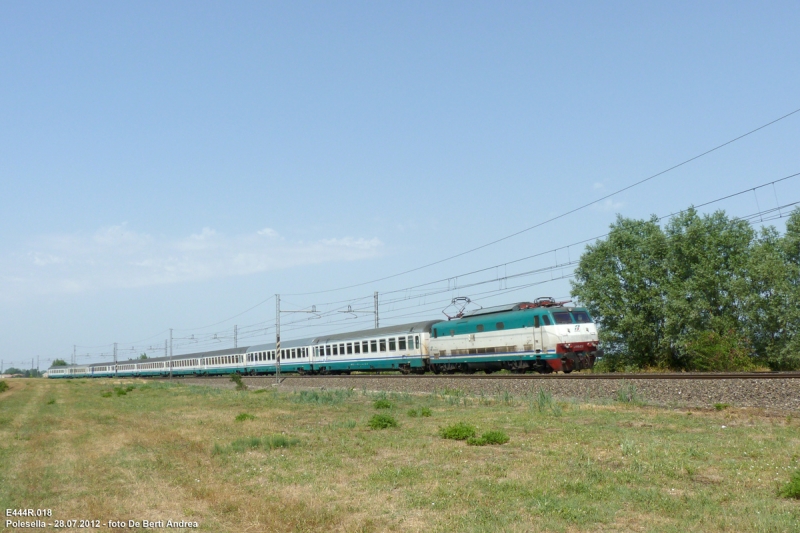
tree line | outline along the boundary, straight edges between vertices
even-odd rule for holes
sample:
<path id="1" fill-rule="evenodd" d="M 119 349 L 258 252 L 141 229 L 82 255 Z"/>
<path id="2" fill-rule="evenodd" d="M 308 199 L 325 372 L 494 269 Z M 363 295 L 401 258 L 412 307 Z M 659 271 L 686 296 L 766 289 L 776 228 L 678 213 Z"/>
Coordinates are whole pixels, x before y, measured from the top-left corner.
<path id="1" fill-rule="evenodd" d="M 701 216 L 692 208 L 674 217 L 662 227 L 655 216 L 648 220 L 636 220 L 618 216 L 607 237 L 587 247 L 579 262 L 572 285 L 572 296 L 589 309 L 598 325 L 605 355 L 599 366 L 610 371 L 649 368 L 699 371 L 768 369 L 779 370 L 800 369 L 800 250 L 800 207 L 790 213 L 783 236 L 771 225 L 756 232 L 747 221 L 729 218 L 723 211 Z"/>

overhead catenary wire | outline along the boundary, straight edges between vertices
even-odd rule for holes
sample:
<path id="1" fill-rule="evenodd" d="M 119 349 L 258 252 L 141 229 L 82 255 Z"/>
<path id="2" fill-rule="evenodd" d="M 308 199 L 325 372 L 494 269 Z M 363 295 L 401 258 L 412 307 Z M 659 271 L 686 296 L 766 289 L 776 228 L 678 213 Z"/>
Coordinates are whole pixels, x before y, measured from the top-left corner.
<path id="1" fill-rule="evenodd" d="M 454 290 L 461 290 L 471 287 L 538 273 L 550 271 L 570 266 L 577 262 L 558 263 L 526 272 L 494 277 L 489 279 L 460 285 L 456 282 L 450 285 L 451 281 L 502 267 L 506 269 L 510 265 L 567 249 L 608 236 L 607 233 L 546 251 L 490 266 L 434 281 L 408 287 L 383 292 L 383 294 L 396 294 L 406 292 L 405 296 L 390 299 L 381 303 L 386 306 L 399 302 L 428 297 Z M 307 325 L 309 320 L 318 320 L 338 313 L 341 308 L 324 311 L 320 310 L 315 317 L 304 318 L 297 321 L 297 326 L 293 328 L 294 322 L 286 322 L 287 331 L 295 331 L 310 327 L 317 328 L 338 323 L 329 319 L 313 325 Z M 798 177 L 800 173 L 790 175 L 711 200 L 688 209 L 704 207 L 760 188 L 772 186 L 783 181 Z M 782 210 L 798 204 L 798 202 L 792 202 L 769 209 L 760 210 L 756 213 L 739 219 L 748 220 L 755 216 L 764 221 L 775 220 L 789 215 L 783 215 Z M 244 334 L 243 339 L 262 338 L 275 327 L 267 325 L 268 321 L 241 326 L 240 331 Z M 197 348 L 211 346 L 227 338 L 222 332 L 212 332 L 203 335 L 210 337 L 206 340 L 199 336 L 188 343 L 177 343 L 176 348 L 185 347 L 191 345 Z M 233 316 L 221 321 L 199 328 L 186 328 L 181 331 L 195 331 L 223 323 L 242 315 L 271 300 L 274 296 L 270 297 Z M 366 295 L 316 305 L 320 307 L 347 302 L 351 305 L 372 300 L 372 295 Z M 685 209 L 658 218 L 659 221 L 689 211 Z M 448 282 L 448 288 L 432 288 L 433 284 Z M 136 349 L 146 352 L 160 352 L 162 348 L 146 350 L 140 347 Z M 503 294 L 500 290 L 496 289 L 485 293 L 498 295 Z M 411 291 L 425 289 L 424 293 L 407 294 Z M 113 346 L 109 343 L 95 346 L 99 348 Z M 121 344 L 135 344 L 139 341 L 120 343 Z M 256 331 L 263 331 L 264 335 L 256 335 Z M 250 329 L 255 330 L 252 335 L 248 335 Z M 158 334 L 141 340 L 148 340 L 158 335 Z M 355 323 L 345 319 L 350 326 Z M 386 314 L 387 320 L 391 320 L 391 316 Z M 88 346 L 79 345 L 83 348 L 93 348 Z M 524 286 L 531 286 L 537 283 Z M 547 282 L 552 280 L 543 280 Z"/>

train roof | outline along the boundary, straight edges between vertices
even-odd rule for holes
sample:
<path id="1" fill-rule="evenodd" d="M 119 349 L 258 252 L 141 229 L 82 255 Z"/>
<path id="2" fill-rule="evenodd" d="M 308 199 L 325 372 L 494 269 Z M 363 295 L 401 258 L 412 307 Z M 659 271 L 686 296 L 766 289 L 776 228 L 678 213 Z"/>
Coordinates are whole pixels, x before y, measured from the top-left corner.
<path id="1" fill-rule="evenodd" d="M 357 331 L 338 334 L 320 336 L 313 339 L 313 344 L 323 344 L 329 342 L 358 338 L 383 336 L 387 335 L 400 334 L 423 333 L 425 332 L 430 333 L 432 325 L 441 321 L 439 320 L 418 322 Z"/>
<path id="2" fill-rule="evenodd" d="M 146 359 L 135 359 L 117 360 L 116 365 L 139 363 L 159 362 L 173 360 L 179 360 L 204 357 L 225 355 L 242 354 L 246 353 L 248 347 L 238 347 L 211 351 L 174 355 L 171 357 L 149 357 Z M 63 368 L 86 367 L 106 366 L 115 364 L 112 360 L 98 363 L 71 365 L 50 368 Z"/>
<path id="3" fill-rule="evenodd" d="M 565 310 L 580 308 L 575 306 L 564 306 L 565 302 L 557 303 L 553 301 L 553 304 L 545 305 L 527 302 L 521 302 L 514 304 L 509 304 L 484 308 L 464 312 L 461 318 L 469 318 L 484 315 L 532 309 Z"/>

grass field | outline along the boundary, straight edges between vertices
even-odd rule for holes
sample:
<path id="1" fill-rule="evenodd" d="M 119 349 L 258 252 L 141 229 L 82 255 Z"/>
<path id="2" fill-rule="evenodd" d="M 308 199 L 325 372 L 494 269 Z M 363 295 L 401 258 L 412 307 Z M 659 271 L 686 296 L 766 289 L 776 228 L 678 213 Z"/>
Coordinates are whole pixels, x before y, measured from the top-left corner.
<path id="1" fill-rule="evenodd" d="M 203 531 L 426 531 L 703 531 L 800 532 L 800 500 L 778 496 L 800 465 L 800 420 L 723 407 L 706 411 L 669 410 L 620 401 L 606 404 L 555 401 L 545 393 L 526 397 L 467 397 L 455 389 L 419 396 L 348 391 L 283 392 L 230 390 L 159 382 L 28 379 L 10 381 L 11 389 L 0 395 L 0 508 L 51 508 L 56 519 L 197 521 Z M 442 429 L 460 422 L 474 426 L 478 434 L 497 430 L 511 438 L 505 445 L 470 446 L 464 441 L 442 438 Z M 393 418 L 397 425 L 371 430 L 370 422 L 376 414 Z"/>

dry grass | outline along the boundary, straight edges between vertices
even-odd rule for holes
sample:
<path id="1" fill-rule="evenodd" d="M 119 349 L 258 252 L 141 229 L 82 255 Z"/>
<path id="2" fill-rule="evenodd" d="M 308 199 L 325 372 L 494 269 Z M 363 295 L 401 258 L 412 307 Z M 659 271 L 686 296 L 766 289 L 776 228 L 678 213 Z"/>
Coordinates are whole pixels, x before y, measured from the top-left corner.
<path id="1" fill-rule="evenodd" d="M 0 508 L 52 508 L 59 519 L 194 520 L 206 531 L 731 531 L 790 531 L 800 520 L 800 503 L 777 495 L 800 464 L 800 432 L 796 420 L 771 418 L 752 410 L 675 411 L 625 404 L 593 405 L 561 402 L 543 409 L 541 397 L 476 398 L 453 393 L 419 396 L 342 391 L 260 393 L 142 382 L 24 380 L 0 398 Z M 505 445 L 478 447 L 440 438 L 438 429 L 465 420 L 481 433 L 499 429 L 511 437 Z M 388 398 L 401 427 L 375 431 L 367 427 L 376 399 Z M 124 396 L 101 397 L 103 392 L 131 384 L 136 387 Z M 409 417 L 407 411 L 430 408 L 432 417 Z M 256 417 L 243 423 L 234 421 L 243 411 Z"/>

